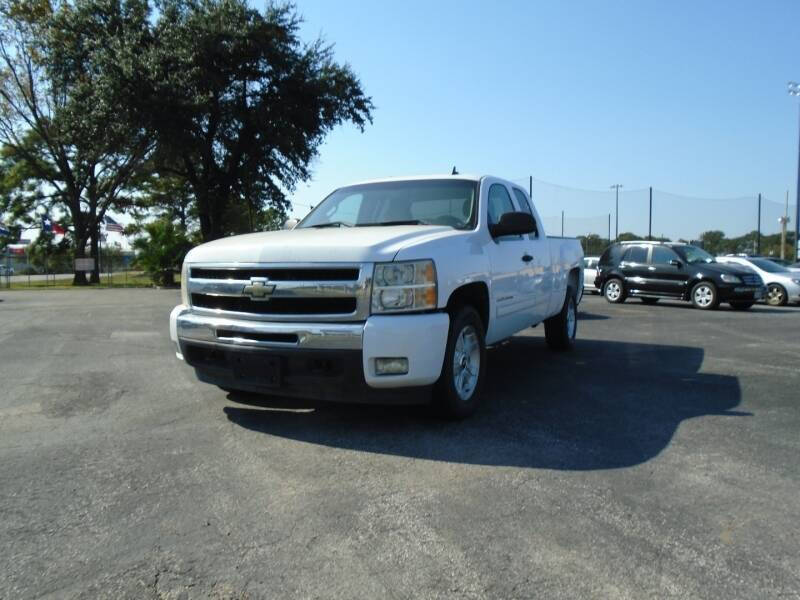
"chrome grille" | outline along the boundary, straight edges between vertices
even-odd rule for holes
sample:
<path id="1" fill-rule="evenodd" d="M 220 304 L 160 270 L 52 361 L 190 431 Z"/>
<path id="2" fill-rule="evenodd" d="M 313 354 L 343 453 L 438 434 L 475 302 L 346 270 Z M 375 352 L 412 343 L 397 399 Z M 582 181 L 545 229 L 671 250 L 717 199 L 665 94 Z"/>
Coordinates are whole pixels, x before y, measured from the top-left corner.
<path id="1" fill-rule="evenodd" d="M 192 264 L 189 269 L 188 289 L 192 310 L 198 313 L 225 314 L 235 318 L 268 321 L 363 321 L 368 317 L 371 287 L 372 264 L 244 264 Z"/>

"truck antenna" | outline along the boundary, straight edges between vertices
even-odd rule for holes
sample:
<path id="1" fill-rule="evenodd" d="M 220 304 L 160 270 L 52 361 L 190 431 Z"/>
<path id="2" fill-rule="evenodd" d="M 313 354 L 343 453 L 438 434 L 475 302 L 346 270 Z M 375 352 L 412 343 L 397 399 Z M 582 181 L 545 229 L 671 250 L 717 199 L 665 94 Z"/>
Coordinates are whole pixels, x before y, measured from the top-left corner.
<path id="1" fill-rule="evenodd" d="M 455 165 L 452 170 L 451 176 L 452 175 L 457 175 L 459 174 Z"/>

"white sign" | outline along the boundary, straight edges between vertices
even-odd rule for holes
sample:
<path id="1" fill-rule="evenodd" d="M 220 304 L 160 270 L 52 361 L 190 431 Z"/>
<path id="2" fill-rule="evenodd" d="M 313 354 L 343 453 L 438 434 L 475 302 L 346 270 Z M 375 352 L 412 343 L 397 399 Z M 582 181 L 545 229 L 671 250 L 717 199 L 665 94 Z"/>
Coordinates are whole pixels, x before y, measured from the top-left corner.
<path id="1" fill-rule="evenodd" d="M 74 271 L 94 271 L 94 258 L 77 258 L 74 262 Z"/>

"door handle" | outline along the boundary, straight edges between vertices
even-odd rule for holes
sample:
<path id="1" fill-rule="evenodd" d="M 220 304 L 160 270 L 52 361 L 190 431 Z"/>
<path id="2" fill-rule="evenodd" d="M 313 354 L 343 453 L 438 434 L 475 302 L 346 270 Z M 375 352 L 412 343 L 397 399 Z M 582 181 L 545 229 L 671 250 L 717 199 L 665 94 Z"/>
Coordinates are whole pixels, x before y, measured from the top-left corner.
<path id="1" fill-rule="evenodd" d="M 527 263 L 533 260 L 533 256 L 526 254 L 525 253 L 522 257 L 522 260 Z"/>
<path id="2" fill-rule="evenodd" d="M 647 268 L 649 269 L 647 270 L 651 271 L 655 271 L 657 267 L 651 266 Z"/>

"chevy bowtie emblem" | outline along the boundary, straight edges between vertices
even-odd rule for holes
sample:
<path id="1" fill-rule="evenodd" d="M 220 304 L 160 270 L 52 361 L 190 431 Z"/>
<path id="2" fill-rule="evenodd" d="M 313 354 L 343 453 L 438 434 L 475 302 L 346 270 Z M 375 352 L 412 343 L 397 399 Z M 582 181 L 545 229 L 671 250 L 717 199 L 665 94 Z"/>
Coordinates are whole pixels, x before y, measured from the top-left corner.
<path id="1" fill-rule="evenodd" d="M 268 278 L 258 278 L 254 277 L 250 279 L 250 284 L 244 286 L 242 294 L 248 296 L 253 300 L 260 301 L 264 301 L 269 300 L 276 286 L 274 284 L 270 284 Z"/>

